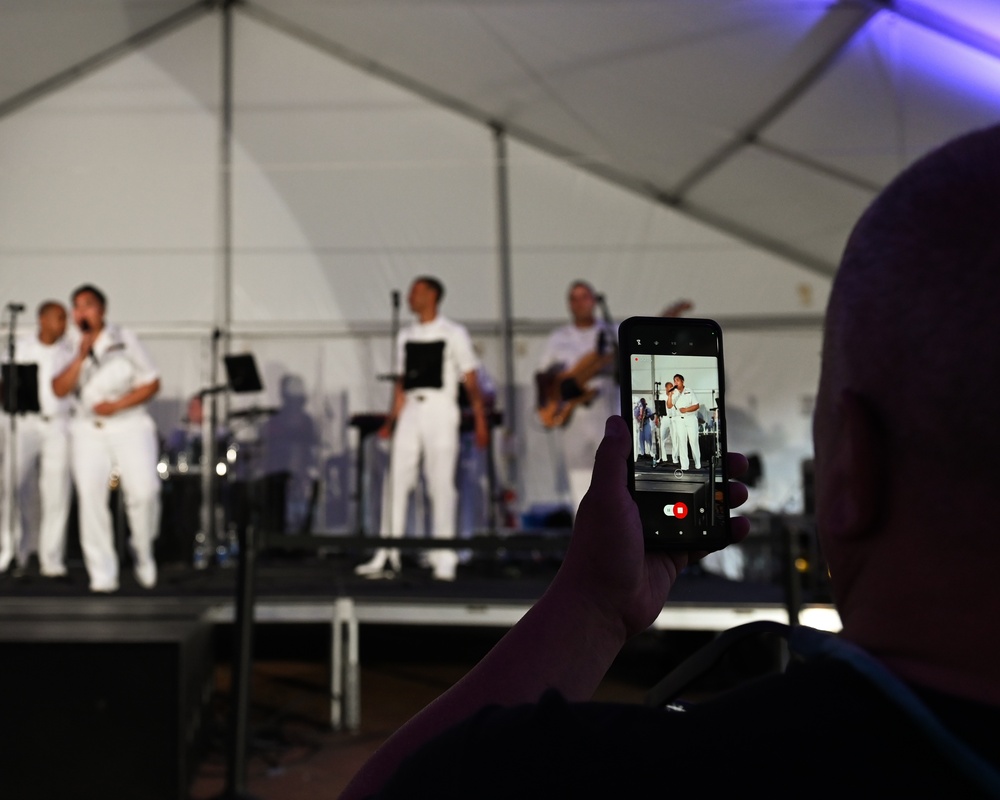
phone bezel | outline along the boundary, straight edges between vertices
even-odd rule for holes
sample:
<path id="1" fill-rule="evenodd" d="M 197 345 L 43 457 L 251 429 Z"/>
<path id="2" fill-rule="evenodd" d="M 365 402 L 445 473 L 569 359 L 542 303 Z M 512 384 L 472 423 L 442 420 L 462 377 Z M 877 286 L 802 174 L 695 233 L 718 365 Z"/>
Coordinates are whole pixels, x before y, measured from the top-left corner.
<path id="1" fill-rule="evenodd" d="M 631 346 L 635 330 L 660 332 L 694 330 L 703 335 L 709 333 L 715 337 L 716 347 L 718 390 L 717 405 L 718 417 L 717 434 L 722 455 L 718 466 L 721 478 L 712 489 L 710 472 L 708 481 L 710 502 L 715 493 L 722 492 L 721 509 L 717 521 L 707 536 L 682 538 L 677 535 L 658 535 L 644 524 L 643 535 L 646 549 L 659 551 L 680 550 L 707 551 L 718 550 L 728 545 L 731 541 L 727 430 L 725 407 L 725 370 L 722 329 L 715 320 L 701 318 L 632 317 L 623 321 L 619 327 L 619 360 L 621 413 L 631 430 L 635 430 L 632 409 L 633 399 L 631 361 L 633 355 L 667 356 L 685 354 L 671 352 L 668 338 L 663 346 L 640 346 L 640 350 Z M 636 454 L 633 446 L 630 450 L 628 466 L 628 487 L 640 510 L 640 515 L 645 521 L 644 509 L 657 508 L 657 500 L 663 504 L 663 491 L 636 491 Z M 689 355 L 706 355 L 698 353 Z"/>

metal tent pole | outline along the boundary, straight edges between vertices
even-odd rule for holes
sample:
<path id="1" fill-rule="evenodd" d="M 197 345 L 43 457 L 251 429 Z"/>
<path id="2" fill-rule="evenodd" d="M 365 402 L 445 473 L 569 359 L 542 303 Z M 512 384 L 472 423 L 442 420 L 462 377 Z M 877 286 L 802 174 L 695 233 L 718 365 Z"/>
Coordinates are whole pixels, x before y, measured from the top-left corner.
<path id="1" fill-rule="evenodd" d="M 518 430 L 516 407 L 517 397 L 515 379 L 513 329 L 513 285 L 510 236 L 509 191 L 509 176 L 506 132 L 502 125 L 494 122 L 492 129 L 494 138 L 496 171 L 500 314 L 504 380 L 504 430 L 506 439 L 512 437 Z M 502 448 L 507 484 L 518 488 L 519 477 L 516 457 L 505 442 Z M 490 531 L 495 529 L 495 511 L 497 504 L 495 480 L 491 480 Z M 489 456 L 492 477 L 492 447 Z"/>

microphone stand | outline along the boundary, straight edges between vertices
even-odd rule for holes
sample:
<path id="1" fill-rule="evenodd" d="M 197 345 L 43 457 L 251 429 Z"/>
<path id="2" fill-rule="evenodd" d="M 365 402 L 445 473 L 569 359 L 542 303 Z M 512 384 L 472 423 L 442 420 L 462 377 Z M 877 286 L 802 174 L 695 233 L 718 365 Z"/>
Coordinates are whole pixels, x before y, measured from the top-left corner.
<path id="1" fill-rule="evenodd" d="M 612 327 L 612 318 L 607 304 L 605 295 L 600 293 L 595 295 L 595 300 L 601 311 L 606 332 Z M 614 358 L 614 384 L 620 384 L 620 378 L 618 358 Z M 617 351 L 617 338 L 613 335 L 610 344 L 613 350 Z"/>
<path id="2" fill-rule="evenodd" d="M 8 507 L 8 524 L 13 559 L 17 543 L 14 539 L 18 509 L 16 479 L 17 474 L 16 465 L 17 454 L 16 431 L 16 418 L 18 411 L 18 383 L 16 363 L 16 322 L 17 314 L 25 309 L 23 304 L 9 303 L 6 308 L 9 313 L 8 342 L 8 380 L 4 388 L 7 402 L 5 403 L 9 416 L 9 439 L 6 463 L 6 476 Z"/>
<path id="3" fill-rule="evenodd" d="M 654 463 L 654 469 L 662 459 L 662 450 L 660 436 L 660 420 L 658 412 L 659 394 L 661 382 L 654 381 L 653 402 L 653 435 Z"/>
<path id="4" fill-rule="evenodd" d="M 392 305 L 392 311 L 390 341 L 390 374 L 378 378 L 390 381 L 392 386 L 390 390 L 389 409 L 390 417 L 394 408 L 395 400 L 396 383 L 401 377 L 401 366 L 398 362 L 398 352 L 397 343 L 400 327 L 400 305 L 401 295 L 398 290 L 393 290 L 391 295 Z M 390 518 L 388 522 L 391 524 L 393 501 L 393 493 L 391 475 L 392 453 L 392 445 L 390 439 L 389 456 L 389 466 L 385 478 L 380 505 L 380 529 L 378 533 L 381 538 L 382 530 L 387 530 L 386 522 L 381 516 L 388 514 Z M 396 532 L 389 531 L 390 537 Z"/>
<path id="5" fill-rule="evenodd" d="M 395 376 L 398 372 L 398 364 L 396 363 L 397 353 L 396 342 L 400 327 L 400 293 L 397 289 L 392 291 L 392 311 L 390 353 L 390 367 L 391 373 Z"/>
<path id="6" fill-rule="evenodd" d="M 211 370 L 210 381 L 213 385 L 203 388 L 199 393 L 202 403 L 202 472 L 201 479 L 202 501 L 200 513 L 202 531 L 205 535 L 210 559 L 220 540 L 217 507 L 216 488 L 218 481 L 216 470 L 218 459 L 216 436 L 218 428 L 218 409 L 217 396 L 228 389 L 228 384 L 217 384 L 219 348 L 221 333 L 220 328 L 215 328 L 212 333 L 211 344 Z"/>

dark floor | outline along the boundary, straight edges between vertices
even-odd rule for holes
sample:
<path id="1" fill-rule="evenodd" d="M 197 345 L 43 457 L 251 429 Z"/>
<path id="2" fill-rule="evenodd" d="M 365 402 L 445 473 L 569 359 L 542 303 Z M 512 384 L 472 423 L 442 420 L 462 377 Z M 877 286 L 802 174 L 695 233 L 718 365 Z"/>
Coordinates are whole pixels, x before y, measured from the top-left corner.
<path id="1" fill-rule="evenodd" d="M 306 800 L 336 797 L 362 763 L 398 726 L 457 680 L 497 641 L 504 631 L 488 628 L 365 626 L 361 628 L 361 728 L 355 732 L 334 732 L 329 729 L 329 625 L 256 626 L 246 791 L 258 799 Z M 351 567 L 363 558 L 345 553 L 269 554 L 257 563 L 256 583 L 259 596 L 321 600 L 341 596 L 469 602 L 499 600 L 530 602 L 539 597 L 558 567 L 558 559 L 543 552 L 520 552 L 475 559 L 460 568 L 455 583 L 436 583 L 413 555 L 405 560 L 403 576 L 391 581 L 356 579 Z M 196 609 L 234 597 L 236 570 L 219 568 L 197 571 L 184 564 L 165 565 L 156 588 L 146 592 L 123 570 L 121 591 L 107 598 L 90 595 L 82 565 L 72 563 L 68 580 L 43 579 L 30 569 L 23 576 L 0 575 L 0 620 L 43 620 L 47 606 L 58 610 L 60 618 L 83 616 L 100 619 L 162 614 L 164 608 Z M 644 633 L 626 648 L 597 693 L 599 698 L 634 703 L 679 660 L 712 637 L 700 632 Z M 232 626 L 218 625 L 213 634 L 215 685 L 206 754 L 197 766 L 191 788 L 191 799 L 219 796 L 225 785 Z M 784 592 L 776 585 L 733 582 L 694 571 L 678 584 L 672 598 L 675 602 L 734 605 L 781 604 Z"/>
<path id="2" fill-rule="evenodd" d="M 363 762 L 393 731 L 462 676 L 498 639 L 503 632 L 480 629 L 448 628 L 379 627 L 362 631 L 362 707 L 360 731 L 352 733 L 330 731 L 326 723 L 326 663 L 318 653 L 310 658 L 304 651 L 295 659 L 272 658 L 279 642 L 261 643 L 265 656 L 255 663 L 253 686 L 253 732 L 246 776 L 246 791 L 260 800 L 308 800 L 337 797 Z M 596 694 L 598 700 L 641 703 L 645 692 L 685 655 L 711 638 L 705 633 L 643 634 L 625 649 Z M 224 743 L 219 730 L 213 749 L 198 768 L 191 790 L 192 800 L 203 800 L 217 796 L 225 786 L 226 762 Z M 218 667 L 219 723 L 223 722 L 228 686 L 228 668 Z"/>

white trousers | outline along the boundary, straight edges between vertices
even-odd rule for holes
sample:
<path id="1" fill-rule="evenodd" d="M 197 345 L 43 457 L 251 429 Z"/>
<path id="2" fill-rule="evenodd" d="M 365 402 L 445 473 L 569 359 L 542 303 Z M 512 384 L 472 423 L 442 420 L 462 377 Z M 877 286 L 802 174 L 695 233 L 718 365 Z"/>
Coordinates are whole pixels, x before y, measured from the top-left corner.
<path id="1" fill-rule="evenodd" d="M 382 516 L 382 537 L 399 537 L 404 536 L 409 497 L 419 481 L 422 459 L 424 478 L 431 506 L 432 534 L 435 539 L 451 539 L 455 537 L 457 508 L 456 469 L 459 447 L 460 410 L 456 404 L 436 395 L 430 395 L 423 401 L 408 397 L 396 425 L 392 443 L 389 471 L 390 513 Z M 434 550 L 429 557 L 431 563 L 444 569 L 455 566 L 457 555 L 454 551 Z"/>
<path id="2" fill-rule="evenodd" d="M 75 419 L 71 424 L 72 446 L 72 472 L 77 491 L 81 546 L 92 590 L 107 590 L 117 587 L 119 567 L 108 500 L 108 483 L 113 467 L 117 466 L 131 535 L 131 549 L 137 565 L 153 564 L 153 544 L 158 532 L 160 505 L 160 479 L 156 470 L 158 450 L 155 426 L 151 417 L 143 412 L 99 419 Z"/>
<path id="3" fill-rule="evenodd" d="M 697 414 L 692 413 L 677 417 L 678 446 L 680 451 L 680 465 L 682 470 L 688 470 L 690 465 L 688 449 L 689 445 L 694 457 L 696 470 L 701 468 L 701 460 Z"/>
<path id="4" fill-rule="evenodd" d="M 41 506 L 41 512 L 37 543 L 41 574 L 51 576 L 65 574 L 66 527 L 71 503 L 71 489 L 69 465 L 69 438 L 68 421 L 63 418 L 44 419 L 40 414 L 18 416 L 16 423 L 15 474 L 13 484 L 16 489 L 16 512 L 11 529 L 10 491 L 5 492 L 2 520 L 0 524 L 0 570 L 6 569 L 14 556 L 22 566 L 35 548 L 34 538 L 25 535 L 25 515 L 36 479 Z M 8 448 L 5 459 L 11 454 Z"/>
<path id="5" fill-rule="evenodd" d="M 657 434 L 660 441 L 660 461 L 668 461 L 668 452 L 667 442 L 669 438 L 672 447 L 674 447 L 674 443 L 671 421 L 672 417 L 663 417 L 659 418 L 659 429 Z"/>

